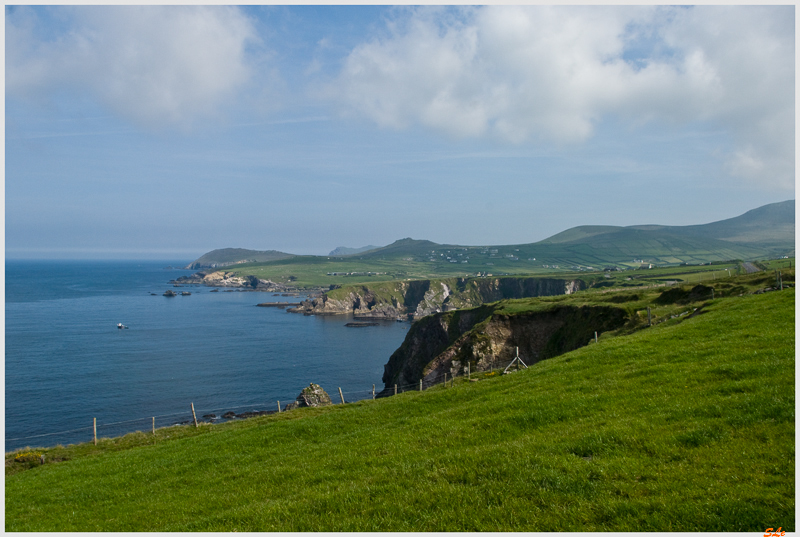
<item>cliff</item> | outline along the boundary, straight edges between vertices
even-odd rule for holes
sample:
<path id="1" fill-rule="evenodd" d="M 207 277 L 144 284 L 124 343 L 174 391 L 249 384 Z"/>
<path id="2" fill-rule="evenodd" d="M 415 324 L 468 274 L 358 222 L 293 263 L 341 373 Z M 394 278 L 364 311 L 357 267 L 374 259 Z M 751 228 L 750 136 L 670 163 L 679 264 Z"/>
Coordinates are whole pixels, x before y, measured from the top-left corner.
<path id="1" fill-rule="evenodd" d="M 588 286 L 583 280 L 570 280 L 550 278 L 516 277 L 497 278 L 454 278 L 376 283 L 368 286 L 364 285 L 347 286 L 330 290 L 320 297 L 305 301 L 298 307 L 289 311 L 313 315 L 351 314 L 361 317 L 396 318 L 406 316 L 416 319 L 435 313 L 479 306 L 484 303 L 513 298 L 525 298 L 571 294 Z"/>
<path id="2" fill-rule="evenodd" d="M 474 309 L 435 314 L 413 324 L 402 345 L 390 358 L 385 367 L 383 378 L 386 390 L 391 390 L 395 384 L 400 386 L 417 383 L 421 379 L 429 385 L 446 373 L 450 376 L 466 373 L 467 363 L 473 372 L 505 367 L 513 359 L 517 346 L 521 358 L 528 365 L 569 351 L 585 345 L 597 334 L 616 329 L 624 325 L 629 317 L 624 309 L 612 306 L 579 306 L 551 304 L 536 311 L 528 311 L 515 314 L 503 313 L 499 304 L 488 304 Z"/>

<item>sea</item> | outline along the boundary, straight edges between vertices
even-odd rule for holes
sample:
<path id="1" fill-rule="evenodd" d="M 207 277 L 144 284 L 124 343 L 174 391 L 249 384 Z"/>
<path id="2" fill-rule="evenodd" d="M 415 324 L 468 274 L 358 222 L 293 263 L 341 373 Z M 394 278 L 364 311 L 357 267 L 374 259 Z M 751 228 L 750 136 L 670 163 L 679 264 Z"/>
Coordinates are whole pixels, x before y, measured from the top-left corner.
<path id="1" fill-rule="evenodd" d="M 154 417 L 156 428 L 192 421 L 192 404 L 198 420 L 212 420 L 203 416 L 275 410 L 294 400 L 309 383 L 319 384 L 339 403 L 339 388 L 348 402 L 372 397 L 372 388 L 381 391 L 384 366 L 405 337 L 410 324 L 384 320 L 377 326 L 347 327 L 348 316 L 306 316 L 275 307 L 256 307 L 263 302 L 298 302 L 306 297 L 275 296 L 271 293 L 196 286 L 173 287 L 169 281 L 194 272 L 173 267 L 185 267 L 189 261 L 5 261 L 5 452 L 25 447 L 64 445 L 93 440 L 95 419 L 98 438 L 118 436 L 133 431 L 151 431 Z M 167 289 L 179 294 L 175 297 L 162 296 Z M 128 329 L 117 329 L 120 322 Z"/>

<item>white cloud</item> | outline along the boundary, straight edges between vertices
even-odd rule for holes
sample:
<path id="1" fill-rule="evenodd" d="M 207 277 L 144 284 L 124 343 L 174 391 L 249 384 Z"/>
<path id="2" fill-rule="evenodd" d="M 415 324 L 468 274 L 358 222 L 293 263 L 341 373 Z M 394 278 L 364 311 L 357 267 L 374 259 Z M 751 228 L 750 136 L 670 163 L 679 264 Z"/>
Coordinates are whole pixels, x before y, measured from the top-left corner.
<path id="1" fill-rule="evenodd" d="M 638 124 L 657 121 L 725 128 L 736 146 L 728 162 L 733 173 L 789 189 L 794 181 L 794 6 L 755 7 L 751 6 L 678 8 L 630 6 L 599 7 L 494 6 L 481 8 L 443 9 L 410 9 L 388 24 L 388 35 L 362 44 L 351 51 L 339 76 L 329 89 L 329 95 L 348 113 L 362 115 L 385 127 L 403 128 L 416 123 L 457 137 L 492 136 L 518 143 L 533 139 L 570 143 L 585 141 L 605 117 L 616 116 Z"/>
<path id="2" fill-rule="evenodd" d="M 52 8 L 41 18 L 39 12 L 24 7 L 6 16 L 6 92 L 11 97 L 46 98 L 64 91 L 73 91 L 82 96 L 98 99 L 108 107 L 138 124 L 153 127 L 171 126 L 188 127 L 198 118 L 216 116 L 219 111 L 252 76 L 246 57 L 246 47 L 257 39 L 253 27 L 240 11 L 232 7 L 93 6 L 89 7 Z M 65 22 L 69 30 L 59 32 L 53 30 Z M 57 37 L 49 37 L 51 30 Z"/>

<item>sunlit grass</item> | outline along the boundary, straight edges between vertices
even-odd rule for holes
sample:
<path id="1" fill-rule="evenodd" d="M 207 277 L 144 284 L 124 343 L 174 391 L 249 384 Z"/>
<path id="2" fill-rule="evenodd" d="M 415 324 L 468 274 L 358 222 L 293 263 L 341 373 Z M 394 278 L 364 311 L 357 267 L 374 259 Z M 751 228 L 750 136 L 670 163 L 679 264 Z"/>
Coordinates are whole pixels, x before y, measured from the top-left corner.
<path id="1" fill-rule="evenodd" d="M 6 531 L 763 531 L 769 527 L 795 531 L 794 446 L 794 290 L 713 300 L 699 316 L 678 318 L 625 336 L 609 338 L 516 373 L 382 399 L 319 409 L 304 409 L 222 425 L 160 429 L 156 437 L 143 433 L 99 443 L 42 451 L 49 462 L 59 453 L 70 461 L 50 462 L 13 474 L 7 461 L 6 494 Z"/>

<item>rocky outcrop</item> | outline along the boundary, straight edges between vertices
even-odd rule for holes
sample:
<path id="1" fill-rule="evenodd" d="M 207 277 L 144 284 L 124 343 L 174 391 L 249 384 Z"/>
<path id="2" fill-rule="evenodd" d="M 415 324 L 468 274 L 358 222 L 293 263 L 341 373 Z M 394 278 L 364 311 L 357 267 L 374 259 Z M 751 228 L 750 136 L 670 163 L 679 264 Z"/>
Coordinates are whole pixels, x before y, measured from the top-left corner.
<path id="1" fill-rule="evenodd" d="M 375 292 L 366 286 L 345 288 L 344 293 L 338 293 L 334 296 L 326 293 L 316 298 L 303 301 L 298 307 L 288 309 L 287 311 L 304 313 L 310 315 L 329 315 L 352 314 L 357 317 L 380 318 L 388 318 L 393 319 L 405 314 L 405 308 L 395 299 L 388 302 L 377 296 Z"/>
<path id="2" fill-rule="evenodd" d="M 401 346 L 390 358 L 384 369 L 383 381 L 388 391 L 396 384 L 400 386 L 418 383 L 421 378 L 425 383 L 431 384 L 446 373 L 450 376 L 464 373 L 468 363 L 471 371 L 479 371 L 506 366 L 514 357 L 516 348 L 527 365 L 561 354 L 585 345 L 597 334 L 621 327 L 628 320 L 625 310 L 612 306 L 568 306 L 554 305 L 544 310 L 528 312 L 513 315 L 496 313 L 497 305 L 486 305 L 479 308 L 436 314 L 415 323 Z"/>
<path id="3" fill-rule="evenodd" d="M 296 408 L 309 407 L 329 406 L 333 404 L 330 397 L 320 385 L 311 383 L 308 387 L 304 388 L 295 401 L 286 405 L 285 410 L 291 410 Z"/>
<path id="4" fill-rule="evenodd" d="M 283 291 L 287 289 L 284 285 L 278 284 L 269 280 L 260 279 L 255 276 L 250 275 L 246 276 L 237 276 L 234 272 L 222 271 L 200 271 L 188 276 L 182 276 L 170 282 L 176 284 L 196 284 L 217 287 L 226 287 L 247 288 L 268 291 Z"/>
<path id="5" fill-rule="evenodd" d="M 289 310 L 310 315 L 324 315 L 351 314 L 358 317 L 396 318 L 406 316 L 417 319 L 436 313 L 474 307 L 484 303 L 513 298 L 525 298 L 571 294 L 588 286 L 583 280 L 569 280 L 549 278 L 515 277 L 497 278 L 455 278 L 382 283 L 371 286 L 360 285 L 343 287 L 332 290 L 315 299 L 304 301 L 299 307 Z"/>

